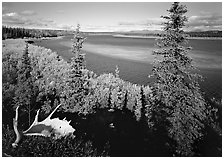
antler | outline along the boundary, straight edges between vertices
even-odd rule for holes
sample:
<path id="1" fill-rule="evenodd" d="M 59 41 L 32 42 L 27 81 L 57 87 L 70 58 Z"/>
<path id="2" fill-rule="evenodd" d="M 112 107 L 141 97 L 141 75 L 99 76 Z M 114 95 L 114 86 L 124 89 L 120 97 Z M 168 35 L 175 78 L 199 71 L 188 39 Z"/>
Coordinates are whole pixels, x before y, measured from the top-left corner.
<path id="1" fill-rule="evenodd" d="M 16 135 L 16 139 L 14 143 L 12 143 L 12 147 L 15 148 L 17 147 L 19 142 L 21 139 L 21 135 L 18 130 L 18 113 L 19 105 L 16 109 L 16 114 L 14 119 L 13 117 L 13 127 Z"/>
<path id="2" fill-rule="evenodd" d="M 40 135 L 44 135 L 39 133 L 41 132 L 33 132 L 33 130 L 31 129 L 35 128 L 33 127 L 39 124 L 47 125 L 45 124 L 49 122 L 51 117 L 54 113 L 61 105 L 60 103 L 51 113 L 46 119 L 41 122 L 38 122 L 38 120 L 39 110 L 38 110 L 36 115 L 35 118 L 34 122 L 32 124 L 27 130 L 22 133 L 25 135 L 34 135 L 32 134 L 38 135 L 36 134 Z M 46 127 L 44 128 L 42 125 L 41 128 L 38 129 L 41 131 L 41 129 L 45 129 Z M 49 126 L 47 129 L 50 129 Z"/>
<path id="3" fill-rule="evenodd" d="M 22 135 L 35 135 L 49 137 L 52 133 L 59 134 L 62 136 L 67 135 L 74 132 L 76 130 L 70 125 L 69 125 L 71 121 L 67 121 L 66 119 L 62 120 L 59 120 L 59 118 L 50 119 L 51 117 L 54 113 L 61 105 L 60 103 L 51 113 L 46 119 L 40 122 L 38 122 L 38 118 L 39 112 L 41 110 L 38 110 L 34 120 L 30 127 L 26 130 L 21 133 L 20 134 L 17 128 L 18 124 L 18 109 L 19 107 L 16 108 L 16 115 L 14 119 L 13 120 L 14 130 L 16 134 L 16 141 L 12 144 L 13 148 L 15 148 L 17 147 L 19 142 L 21 139 Z"/>

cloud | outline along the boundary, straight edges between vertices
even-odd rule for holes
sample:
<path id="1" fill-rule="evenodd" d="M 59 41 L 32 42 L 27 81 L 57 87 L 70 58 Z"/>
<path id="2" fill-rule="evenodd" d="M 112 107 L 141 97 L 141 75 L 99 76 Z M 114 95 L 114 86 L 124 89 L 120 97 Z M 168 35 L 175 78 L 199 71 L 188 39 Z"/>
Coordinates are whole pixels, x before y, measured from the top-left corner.
<path id="1" fill-rule="evenodd" d="M 8 12 L 8 7 L 4 6 L 4 2 L 2 5 L 2 14 L 4 14 Z"/>
<path id="2" fill-rule="evenodd" d="M 127 31 L 130 30 L 128 31 L 135 30 L 160 30 L 162 26 L 163 19 L 159 18 L 149 18 L 151 19 L 141 20 L 143 21 L 127 22 L 120 22 L 119 25 L 120 28 Z"/>
<path id="3" fill-rule="evenodd" d="M 14 17 L 12 16 L 17 16 L 18 14 L 14 12 L 9 12 L 11 13 L 7 13 L 2 16 Z"/>
<path id="4" fill-rule="evenodd" d="M 59 10 L 55 12 L 59 14 L 64 14 L 66 12 L 63 10 Z"/>
<path id="5" fill-rule="evenodd" d="M 36 15 L 36 12 L 35 12 L 31 10 L 25 10 L 20 13 L 20 14 L 25 16 L 29 16 Z"/>
<path id="6" fill-rule="evenodd" d="M 14 12 L 7 12 L 7 8 L 3 7 L 2 20 L 2 24 L 4 25 L 18 27 L 30 28 L 53 29 L 57 29 L 74 30 L 75 26 L 64 24 L 60 24 L 56 23 L 53 19 L 39 18 L 35 17 L 36 14 L 37 13 L 31 10 L 25 10 L 21 12 L 18 13 Z M 149 18 L 151 19 L 147 19 L 139 21 L 122 21 L 116 24 L 112 25 L 96 26 L 98 25 L 82 25 L 81 23 L 81 31 L 100 32 L 98 31 L 107 32 L 118 31 L 149 30 L 159 30 L 163 27 L 162 22 L 163 24 L 164 20 L 160 18 Z M 200 14 L 196 15 L 190 16 L 188 22 L 185 24 L 187 25 L 185 29 L 187 31 L 195 31 L 218 30 L 222 30 L 222 16 L 218 14 L 201 12 Z M 64 11 L 62 10 L 58 10 L 57 13 L 64 13 Z"/>
<path id="7" fill-rule="evenodd" d="M 187 31 L 198 31 L 217 30 L 222 30 L 222 16 L 218 14 L 214 13 L 202 12 L 198 15 L 194 15 L 190 17 L 189 18 L 185 28 L 183 28 Z M 151 18 L 149 19 L 140 21 L 126 22 L 121 22 L 118 24 L 121 30 L 127 31 L 132 30 L 159 30 L 163 27 L 162 23 L 164 22 L 164 19 L 158 18 Z"/>
<path id="8" fill-rule="evenodd" d="M 201 11 L 199 15 L 194 15 L 190 17 L 189 18 L 185 28 L 183 28 L 187 31 L 198 31 L 217 30 L 222 30 L 222 16 L 218 14 L 214 13 L 202 12 Z M 118 24 L 121 31 L 122 30 L 126 31 L 135 30 L 159 30 L 163 28 L 163 25 L 164 19 L 158 18 L 150 18 L 150 19 L 139 21 L 127 22 L 121 22 Z"/>
<path id="9" fill-rule="evenodd" d="M 2 24 L 8 26 L 16 27 L 29 28 L 46 29 L 54 29 L 73 30 L 74 28 L 73 26 L 64 24 L 57 24 L 54 20 L 45 18 L 38 18 L 32 15 L 36 15 L 36 12 L 35 12 L 31 10 L 25 10 L 23 11 L 18 13 L 14 12 L 4 12 L 4 14 L 2 14 Z"/>
<path id="10" fill-rule="evenodd" d="M 143 21 L 128 22 L 120 22 L 119 25 L 126 25 L 127 27 L 127 25 L 131 26 L 136 25 L 146 26 L 153 25 L 161 25 L 163 20 L 160 18 L 149 18 L 151 19 L 141 20 Z"/>
<path id="11" fill-rule="evenodd" d="M 112 25 L 103 25 L 105 26 L 89 25 L 81 26 L 81 29 L 85 31 L 94 32 L 120 32 L 131 31 L 154 30 L 160 30 L 162 26 L 161 23 L 162 25 L 163 20 L 159 18 L 150 18 L 152 19 L 148 19 L 140 21 L 123 21 L 116 23 L 118 24 Z"/>
<path id="12" fill-rule="evenodd" d="M 187 24 L 187 30 L 192 31 L 198 30 L 202 31 L 211 30 L 221 30 L 222 28 L 222 16 L 214 13 L 213 14 L 211 13 L 203 13 L 199 15 L 196 15 L 189 17 L 188 21 L 190 21 Z"/>
<path id="13" fill-rule="evenodd" d="M 57 27 L 57 29 L 66 30 L 74 30 L 74 26 L 65 24 L 58 24 Z"/>
<path id="14" fill-rule="evenodd" d="M 217 30 L 222 30 L 222 15 L 216 14 L 217 13 L 200 12 L 200 14 L 198 15 L 194 15 L 190 17 L 189 18 L 185 28 L 183 28 L 187 31 L 198 31 Z M 150 18 L 150 19 L 139 21 L 127 22 L 121 22 L 118 24 L 121 31 L 122 30 L 126 31 L 133 30 L 159 30 L 163 27 L 162 23 L 164 22 L 164 19 L 158 18 Z"/>
<path id="15" fill-rule="evenodd" d="M 49 29 L 54 29 L 57 25 L 53 20 L 49 19 L 39 18 L 35 18 L 28 16 L 27 15 L 30 15 L 34 13 L 30 12 L 24 12 L 26 15 L 22 14 L 21 13 L 17 14 L 19 13 L 11 12 L 13 13 L 6 13 L 2 15 L 2 24 L 4 25 L 16 27 L 32 28 Z"/>
<path id="16" fill-rule="evenodd" d="M 11 13 L 6 13 L 2 15 L 2 23 L 5 24 L 13 24 L 17 25 L 20 24 L 18 25 L 24 24 L 25 20 L 24 18 L 20 17 L 17 13 L 13 12 L 9 12 Z"/>
<path id="17" fill-rule="evenodd" d="M 82 26 L 81 24 L 81 29 L 82 31 L 93 32 L 108 32 L 115 31 L 113 30 L 117 27 L 115 26 L 108 26 L 104 25 L 106 26 L 92 25 L 86 25 Z"/>
<path id="18" fill-rule="evenodd" d="M 18 13 L 12 12 L 3 14 L 2 17 L 2 24 L 8 26 L 16 27 L 29 28 L 46 29 L 52 29 L 69 30 L 73 30 L 74 28 L 74 26 L 63 24 L 57 24 L 54 20 L 50 19 L 42 18 L 37 18 L 30 15 L 34 15 L 34 12 L 30 11 L 25 11 L 22 13 L 23 12 Z"/>

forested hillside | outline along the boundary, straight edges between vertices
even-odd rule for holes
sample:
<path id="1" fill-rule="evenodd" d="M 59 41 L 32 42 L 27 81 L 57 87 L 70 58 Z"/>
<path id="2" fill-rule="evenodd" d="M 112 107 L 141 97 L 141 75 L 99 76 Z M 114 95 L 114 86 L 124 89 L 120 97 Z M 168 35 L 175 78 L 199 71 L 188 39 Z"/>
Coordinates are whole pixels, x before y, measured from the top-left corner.
<path id="1" fill-rule="evenodd" d="M 36 29 L 32 29 L 18 28 L 12 27 L 2 26 L 2 40 L 7 39 L 14 38 L 12 39 L 19 38 L 33 38 L 50 37 L 55 37 L 65 35 L 69 33 L 70 34 L 72 33 L 64 30 L 52 30 Z"/>
<path id="2" fill-rule="evenodd" d="M 73 112 L 86 115 L 96 112 L 97 109 L 107 108 L 108 109 L 120 110 L 127 109 L 134 114 L 136 120 L 140 120 L 142 111 L 143 104 L 142 100 L 145 100 L 144 107 L 149 101 L 141 98 L 150 97 L 151 90 L 148 86 L 144 87 L 131 84 L 120 79 L 118 74 L 106 74 L 98 76 L 88 70 L 84 70 L 84 76 L 87 83 L 85 87 L 86 93 L 82 105 L 75 106 L 68 101 L 74 100 L 69 95 L 72 90 L 71 90 L 66 82 L 71 80 L 69 74 L 72 66 L 59 57 L 53 52 L 51 50 L 32 45 L 28 45 L 27 51 L 29 52 L 28 56 L 30 60 L 30 77 L 25 81 L 20 81 L 17 79 L 25 73 L 20 70 L 22 66 L 24 55 L 25 40 L 5 40 L 3 46 L 3 124 L 12 127 L 12 119 L 14 116 L 14 110 L 18 103 L 23 106 L 20 114 L 21 128 L 25 129 L 29 126 L 29 122 L 34 120 L 34 115 L 37 109 L 41 109 L 41 114 L 45 114 L 49 113 L 51 109 L 59 103 L 65 103 L 61 108 L 63 112 Z M 141 93 L 142 90 L 145 93 Z"/>

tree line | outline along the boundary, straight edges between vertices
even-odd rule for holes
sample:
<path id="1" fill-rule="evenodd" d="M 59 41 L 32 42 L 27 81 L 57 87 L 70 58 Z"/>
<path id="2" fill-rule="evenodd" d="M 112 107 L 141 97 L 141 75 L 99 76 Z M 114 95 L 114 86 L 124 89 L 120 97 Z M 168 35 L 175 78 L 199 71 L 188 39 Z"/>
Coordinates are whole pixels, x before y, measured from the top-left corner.
<path id="1" fill-rule="evenodd" d="M 190 35 L 190 37 L 222 37 L 222 31 L 201 31 L 195 32 L 197 31 L 193 32 L 194 31 L 186 33 Z"/>
<path id="2" fill-rule="evenodd" d="M 61 30 L 49 30 L 33 29 L 17 28 L 12 27 L 2 26 L 2 39 L 5 40 L 3 39 L 14 38 L 12 39 L 19 38 L 33 38 L 50 37 L 56 37 L 61 35 L 65 32 Z"/>

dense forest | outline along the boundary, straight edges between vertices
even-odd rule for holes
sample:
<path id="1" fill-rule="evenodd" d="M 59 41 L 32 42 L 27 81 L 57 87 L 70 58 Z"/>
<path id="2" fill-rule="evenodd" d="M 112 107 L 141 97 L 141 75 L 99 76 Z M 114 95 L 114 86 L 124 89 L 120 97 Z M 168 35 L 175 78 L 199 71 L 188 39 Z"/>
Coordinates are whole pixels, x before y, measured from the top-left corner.
<path id="1" fill-rule="evenodd" d="M 222 37 L 222 31 L 217 31 L 213 30 L 215 31 L 201 31 L 195 32 L 197 31 L 193 32 L 194 31 L 190 32 L 187 32 L 188 35 L 189 33 L 190 37 Z"/>
<path id="2" fill-rule="evenodd" d="M 64 30 L 52 30 L 36 29 L 32 29 L 18 28 L 3 26 L 2 27 L 2 40 L 7 39 L 14 38 L 12 39 L 19 38 L 34 38 L 51 37 L 55 37 L 69 34 L 72 33 Z"/>
<path id="3" fill-rule="evenodd" d="M 184 47 L 187 37 L 182 28 L 187 20 L 186 15 L 187 7 L 174 2 L 168 11 L 170 15 L 162 17 L 167 20 L 164 31 L 157 43 L 158 49 L 154 50 L 154 54 L 160 57 L 161 61 L 156 61 L 150 78 L 155 78 L 155 82 L 150 85 L 138 85 L 122 80 L 119 76 L 119 66 L 113 73 L 97 75 L 93 72 L 86 69 L 85 53 L 81 52 L 85 38 L 78 25 L 74 33 L 72 52 L 74 56 L 69 63 L 63 60 L 57 53 L 45 48 L 29 44 L 23 39 L 8 39 L 3 41 L 2 56 L 2 148 L 3 156 L 101 156 L 221 156 L 221 104 L 214 101 L 204 99 L 198 83 L 200 75 L 192 73 L 192 60 L 186 55 L 190 48 Z M 40 119 L 43 120 L 58 104 L 62 105 L 53 117 L 66 118 L 71 121 L 71 125 L 75 128 L 74 137 L 68 136 L 59 138 L 38 136 L 24 136 L 16 147 L 11 147 L 16 138 L 13 128 L 13 119 L 15 115 L 15 110 L 19 107 L 19 123 L 17 128 L 21 131 L 27 129 L 35 118 L 36 111 L 40 110 Z M 30 34 L 24 30 L 24 34 Z"/>

